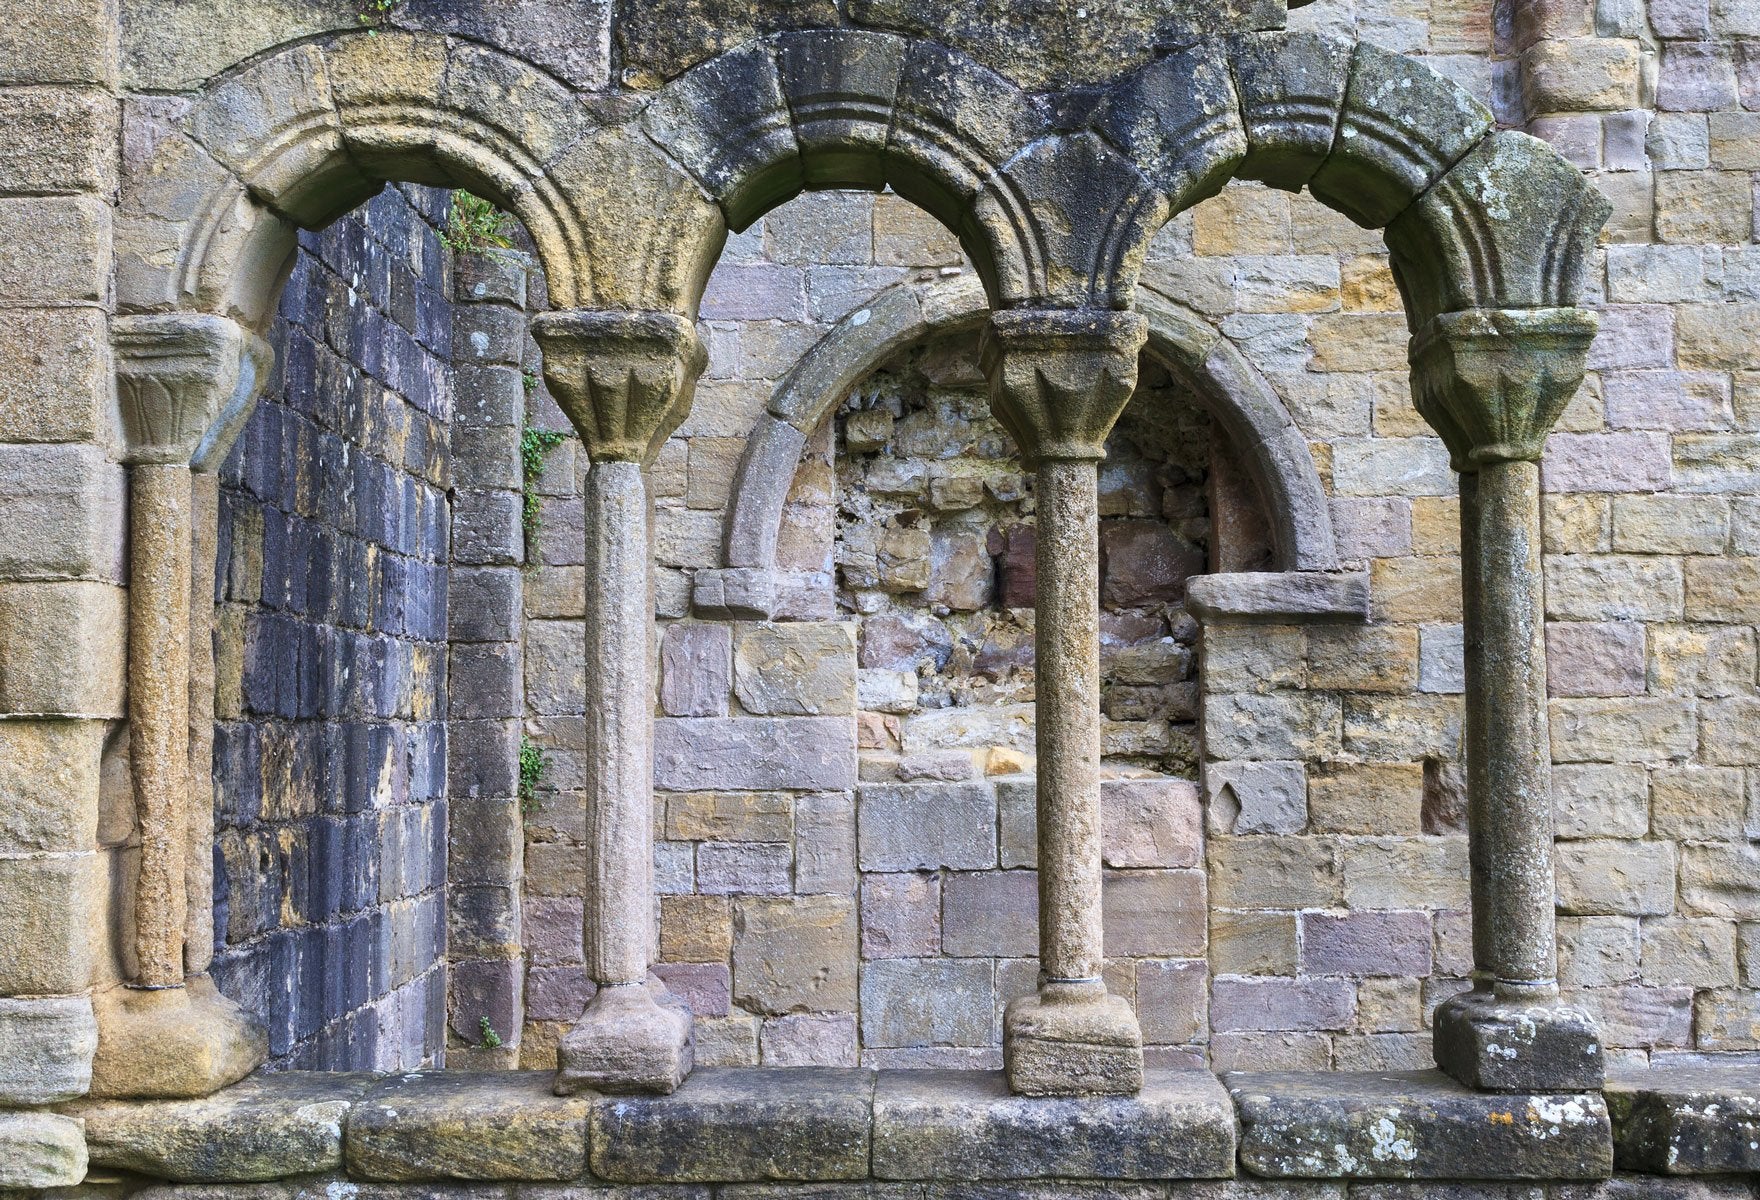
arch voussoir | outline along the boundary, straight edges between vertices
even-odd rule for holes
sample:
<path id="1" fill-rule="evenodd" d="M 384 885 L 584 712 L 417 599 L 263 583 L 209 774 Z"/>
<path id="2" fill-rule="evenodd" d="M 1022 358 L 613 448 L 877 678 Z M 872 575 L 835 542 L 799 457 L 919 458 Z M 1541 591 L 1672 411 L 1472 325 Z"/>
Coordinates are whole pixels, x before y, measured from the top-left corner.
<path id="1" fill-rule="evenodd" d="M 908 45 L 904 38 L 892 34 L 840 29 L 780 34 L 775 39 L 775 59 L 794 126 L 806 186 L 817 188 L 860 188 L 877 192 L 886 186 L 885 152 Z"/>
<path id="2" fill-rule="evenodd" d="M 1224 44 L 1211 40 L 1160 58 L 1114 86 L 1096 107 L 1088 125 L 1127 154 L 1146 178 L 1168 199 L 1169 217 L 1217 193 L 1236 172 L 1248 148 L 1238 100 Z"/>
<path id="3" fill-rule="evenodd" d="M 1248 148 L 1235 174 L 1288 191 L 1303 190 L 1332 152 L 1351 71 L 1353 44 L 1315 34 L 1278 32 L 1240 35 L 1228 39 L 1230 59 Z"/>

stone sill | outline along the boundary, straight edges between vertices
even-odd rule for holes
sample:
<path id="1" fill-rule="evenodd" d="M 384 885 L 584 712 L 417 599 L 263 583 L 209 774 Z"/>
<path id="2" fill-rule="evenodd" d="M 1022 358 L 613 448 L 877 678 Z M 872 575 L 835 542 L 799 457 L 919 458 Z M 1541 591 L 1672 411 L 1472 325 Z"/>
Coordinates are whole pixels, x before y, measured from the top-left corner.
<path id="1" fill-rule="evenodd" d="M 704 1068 L 671 1097 L 553 1096 L 549 1072 L 369 1074 L 288 1073 L 258 1076 L 204 1101 L 80 1102 L 64 1110 L 83 1119 L 93 1168 L 192 1183 L 251 1183 L 333 1172 L 359 1182 L 573 1182 L 709 1184 L 763 1182 L 1216 1179 L 1240 1174 L 1281 1179 L 1596 1180 L 1622 1168 L 1684 1175 L 1760 1171 L 1760 1069 L 1716 1067 L 1658 1069 L 1615 1076 L 1605 1093 L 1522 1096 L 1475 1093 L 1434 1072 L 1371 1074 L 1231 1074 L 1222 1082 L 1204 1071 L 1152 1071 L 1140 1096 L 1038 1101 L 1009 1096 L 999 1073 L 808 1068 Z"/>

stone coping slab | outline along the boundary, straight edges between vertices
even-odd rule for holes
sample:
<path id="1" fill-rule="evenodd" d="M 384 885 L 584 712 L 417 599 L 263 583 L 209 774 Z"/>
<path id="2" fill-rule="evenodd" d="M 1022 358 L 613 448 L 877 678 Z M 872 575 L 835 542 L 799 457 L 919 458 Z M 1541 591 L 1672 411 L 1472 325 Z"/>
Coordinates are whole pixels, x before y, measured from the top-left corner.
<path id="1" fill-rule="evenodd" d="M 1313 1179 L 1591 1180 L 1608 1178 L 1613 1168 L 1612 1130 L 1605 1101 L 1597 1092 L 1530 1095 L 1474 1092 L 1437 1071 L 1388 1073 L 1230 1074 L 1224 1077 L 1242 1123 L 1241 1163 L 1250 1173 L 1268 1178 Z"/>
<path id="2" fill-rule="evenodd" d="M 183 1100 L 83 1102 L 63 1110 L 84 1119 L 89 1157 L 93 1167 L 121 1169 L 179 1182 L 259 1182 L 342 1168 L 345 1124 L 351 1108 L 383 1078 L 369 1073 L 289 1072 L 254 1076 L 207 1098 Z"/>
<path id="3" fill-rule="evenodd" d="M 582 1177 L 587 1171 L 587 1134 L 591 1100 L 584 1097 L 557 1097 L 552 1090 L 554 1072 L 436 1072 L 391 1075 L 355 1105 L 347 1120 L 345 1140 L 346 1166 L 352 1179 L 391 1182 L 498 1180 L 569 1181 Z"/>
<path id="4" fill-rule="evenodd" d="M 1760 1065 L 1656 1067 L 1611 1071 L 1604 1090 L 1615 1132 L 1615 1160 L 1620 1169 L 1680 1175 L 1760 1172 Z"/>
<path id="5" fill-rule="evenodd" d="M 924 1071 L 885 1072 L 879 1078 L 874 1105 L 872 1175 L 884 1180 L 1149 1179 L 1225 1178 L 1234 1175 L 1236 1132 L 1232 1102 L 1213 1074 L 1193 1070 L 1149 1070 L 1140 1094 L 1079 1099 L 1026 1098 L 1010 1095 L 1002 1072 Z"/>
<path id="6" fill-rule="evenodd" d="M 599 1178 L 621 1182 L 679 1183 L 860 1180 L 868 1178 L 875 1072 L 856 1068 L 704 1068 L 696 1070 L 674 1094 L 662 1097 L 598 1097 L 593 1101 L 591 1131 L 592 1164 Z"/>

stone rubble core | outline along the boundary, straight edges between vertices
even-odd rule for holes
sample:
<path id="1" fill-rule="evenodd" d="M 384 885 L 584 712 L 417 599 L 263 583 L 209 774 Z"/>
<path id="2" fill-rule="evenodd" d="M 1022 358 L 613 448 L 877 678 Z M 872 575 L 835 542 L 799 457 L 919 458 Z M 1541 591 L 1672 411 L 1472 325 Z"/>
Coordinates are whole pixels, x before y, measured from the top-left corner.
<path id="1" fill-rule="evenodd" d="M 597 992 L 558 1048 L 557 1092 L 564 1095 L 586 1088 L 614 1091 L 669 1093 L 679 1086 L 694 1065 L 691 1010 L 646 983 L 655 945 L 652 806 L 653 716 L 650 694 L 653 603 L 643 581 L 651 563 L 645 471 L 655 452 L 688 411 L 693 386 L 707 359 L 691 323 L 669 313 L 558 312 L 545 314 L 533 324 L 551 391 L 578 431 L 589 456 L 585 514 L 587 599 L 585 648 L 587 752 L 593 764 L 586 800 L 590 864 L 582 934 L 584 959 Z"/>
<path id="2" fill-rule="evenodd" d="M 1139 352 L 1147 337 L 1147 322 L 1140 314 L 1081 310 L 1002 311 L 992 314 L 981 354 L 993 408 L 1037 473 L 1036 713 L 1040 983 L 1037 995 L 1012 1000 L 1004 1013 L 1004 1061 L 1010 1088 L 1019 1095 L 1048 1096 L 1136 1093 L 1143 1081 L 1142 1035 L 1128 1000 L 1109 994 L 1101 976 L 1104 967 L 1100 798 L 1099 546 L 1097 472 L 1108 435 L 1135 388 Z"/>
<path id="3" fill-rule="evenodd" d="M 1472 1091 L 1436 1072 L 1211 1075 L 1203 1071 L 1150 1069 L 1137 1096 L 1043 1099 L 1012 1097 L 1001 1074 L 993 1072 L 703 1068 L 666 1097 L 556 1096 L 541 1072 L 285 1073 L 258 1076 L 205 1099 L 160 1101 L 82 1101 L 37 1119 L 82 1126 L 95 1180 L 109 1173 L 195 1184 L 244 1184 L 325 1176 L 357 1183 L 584 1182 L 598 1185 L 899 1182 L 1106 1181 L 1232 1179 L 1539 1181 L 1604 1180 L 1620 1168 L 1692 1177 L 1760 1170 L 1760 1153 L 1749 1144 L 1756 1113 L 1751 1073 L 1738 1068 L 1662 1069 L 1622 1073 L 1606 1093 L 1491 1094 Z"/>

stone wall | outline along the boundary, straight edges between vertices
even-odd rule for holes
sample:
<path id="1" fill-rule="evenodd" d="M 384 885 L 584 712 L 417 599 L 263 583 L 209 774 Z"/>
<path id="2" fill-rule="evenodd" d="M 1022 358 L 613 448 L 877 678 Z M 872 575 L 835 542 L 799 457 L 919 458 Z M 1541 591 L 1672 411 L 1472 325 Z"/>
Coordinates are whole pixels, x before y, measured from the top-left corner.
<path id="1" fill-rule="evenodd" d="M 392 188 L 321 233 L 304 235 L 271 334 L 280 369 L 223 469 L 216 614 L 219 692 L 216 728 L 216 979 L 224 992 L 267 1023 L 273 1065 L 310 1069 L 410 1068 L 440 1062 L 445 1011 L 445 907 L 447 808 L 447 566 L 452 478 L 451 257 L 439 241 L 450 197 L 432 189 Z"/>

